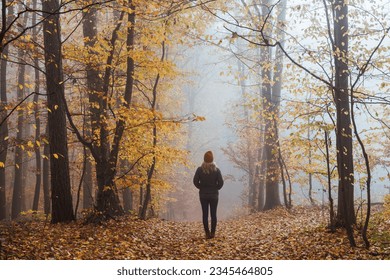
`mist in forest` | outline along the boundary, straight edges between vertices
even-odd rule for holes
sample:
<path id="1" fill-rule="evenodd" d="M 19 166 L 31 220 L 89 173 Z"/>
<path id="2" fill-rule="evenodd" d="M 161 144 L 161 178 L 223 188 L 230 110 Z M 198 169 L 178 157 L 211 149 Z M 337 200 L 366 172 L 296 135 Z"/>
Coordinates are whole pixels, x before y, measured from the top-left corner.
<path id="1" fill-rule="evenodd" d="M 192 123 L 190 153 L 190 157 L 195 165 L 199 167 L 203 160 L 203 154 L 209 150 L 213 151 L 216 164 L 220 168 L 225 179 L 225 183 L 220 192 L 218 217 L 223 219 L 236 217 L 246 212 L 248 187 L 242 179 L 244 175 L 242 170 L 237 169 L 222 150 L 227 147 L 228 143 L 232 143 L 237 140 L 234 132 L 226 123 L 232 120 L 230 113 L 240 96 L 239 86 L 233 74 L 225 75 L 229 65 L 234 68 L 236 62 L 233 58 L 225 59 L 228 55 L 212 46 L 203 45 L 193 49 L 191 55 L 194 61 L 186 66 L 195 68 L 186 69 L 194 72 L 192 79 L 194 83 L 189 85 L 196 94 L 191 107 L 194 111 L 188 112 L 205 117 L 204 121 Z M 314 178 L 313 183 L 313 197 L 318 205 L 327 206 L 327 195 L 326 186 Z M 294 185 L 293 203 L 296 205 L 309 204 L 308 189 L 307 185 Z M 390 193 L 390 189 L 386 189 L 381 181 L 374 181 L 372 187 L 372 202 L 382 202 L 385 194 Z M 192 206 L 198 211 L 189 215 L 191 219 L 199 220 L 201 216 L 200 205 L 196 195 Z M 354 194 L 357 199 L 365 197 L 364 191 L 357 187 Z M 385 170 L 374 170 L 374 176 L 378 177 L 385 176 Z M 188 188 L 193 188 L 193 191 L 198 192 L 192 183 L 192 177 L 189 177 Z M 301 174 L 302 177 L 307 177 L 308 183 L 308 174 Z M 337 192 L 333 191 L 332 195 L 337 197 Z M 281 185 L 279 194 L 282 194 Z M 288 135 L 288 131 L 282 133 Z M 180 212 L 180 208 L 175 211 Z M 195 172 L 196 166 L 192 171 Z"/>
<path id="2" fill-rule="evenodd" d="M 196 168 L 202 164 L 204 153 L 209 150 L 213 151 L 215 162 L 220 169 L 224 178 L 224 186 L 220 191 L 219 198 L 218 217 L 225 218 L 231 217 L 239 212 L 243 205 L 242 194 L 245 188 L 240 179 L 243 175 L 242 172 L 234 167 L 222 150 L 230 142 L 235 142 L 235 137 L 234 133 L 227 125 L 227 116 L 233 103 L 238 97 L 238 87 L 234 83 L 234 77 L 224 76 L 224 72 L 227 68 L 230 60 L 225 61 L 226 55 L 217 48 L 204 45 L 196 47 L 187 54 L 190 58 L 186 65 L 186 71 L 194 72 L 190 80 L 194 83 L 188 85 L 184 94 L 192 93 L 194 95 L 193 104 L 188 104 L 187 109 L 191 107 L 191 113 L 204 117 L 204 121 L 196 122 L 191 124 L 190 142 L 189 149 L 190 157 L 195 165 L 193 171 L 190 175 L 194 175 Z M 196 208 L 198 208 L 198 220 L 200 216 L 200 204 L 197 195 L 194 202 Z M 198 192 L 192 182 L 192 177 L 190 177 L 189 187 Z"/>
<path id="3" fill-rule="evenodd" d="M 240 111 L 236 108 L 247 106 L 242 103 L 242 89 L 237 78 L 238 68 L 238 60 L 232 50 L 238 51 L 242 47 L 247 56 L 247 62 L 253 58 L 260 59 L 257 52 L 247 46 L 239 46 L 237 42 L 231 40 L 232 34 L 223 28 L 223 22 L 211 23 L 206 33 L 211 34 L 216 37 L 197 41 L 189 46 L 172 46 L 172 56 L 180 52 L 180 59 L 172 59 L 174 64 L 185 73 L 185 79 L 178 82 L 183 102 L 180 112 L 174 112 L 176 108 L 169 108 L 167 115 L 196 116 L 202 117 L 194 121 L 183 121 L 181 135 L 186 143 L 181 149 L 188 152 L 188 167 L 181 166 L 178 173 L 173 167 L 168 182 L 181 190 L 180 192 L 173 191 L 172 202 L 169 191 L 163 194 L 162 204 L 168 199 L 167 205 L 163 205 L 154 213 L 148 214 L 174 220 L 200 220 L 201 214 L 198 194 L 192 180 L 196 168 L 201 165 L 204 153 L 209 150 L 213 151 L 215 161 L 226 181 L 220 192 L 218 212 L 219 218 L 226 219 L 249 213 L 248 208 L 248 183 L 243 170 L 235 167 L 235 163 L 231 161 L 226 153 L 229 148 L 229 144 L 238 142 L 238 137 L 234 129 L 236 118 Z M 44 181 L 41 190 L 33 187 L 36 175 L 43 174 L 47 184 L 49 176 L 48 160 L 42 160 L 42 170 L 37 168 L 35 159 L 47 159 L 51 156 L 48 151 L 34 155 L 32 154 L 48 147 L 47 130 L 47 113 L 44 104 L 46 98 L 35 96 L 37 100 L 32 103 L 32 97 L 24 108 L 27 113 L 16 112 L 7 120 L 9 128 L 2 140 L 5 145 L 9 138 L 12 145 L 3 148 L 10 153 L 2 163 L 5 167 L 4 180 L 7 184 L 6 195 L 7 193 L 6 207 L 8 213 L 13 205 L 11 197 L 15 197 L 15 201 L 22 201 L 15 211 L 32 209 L 34 193 L 37 198 L 34 204 L 39 205 L 39 211 L 43 208 L 43 196 L 39 196 L 39 192 L 45 192 L 45 201 L 50 197 L 48 186 Z M 74 128 L 68 127 L 70 169 L 71 201 L 78 206 L 71 206 L 79 212 L 83 209 L 81 200 L 88 196 L 91 200 L 84 205 L 92 206 L 97 197 L 96 192 L 96 170 L 89 165 L 89 194 L 83 193 L 82 189 L 83 165 L 80 141 L 74 137 Z M 7 67 L 8 99 L 15 103 L 32 92 L 32 81 L 35 74 L 32 67 L 23 64 L 23 52 L 17 47 L 12 47 L 11 54 L 20 59 L 19 63 L 9 61 Z M 134 185 L 131 207 L 125 211 L 139 212 L 139 205 L 144 203 L 144 189 L 147 184 L 151 188 L 150 177 L 139 186 L 137 180 L 123 183 L 119 190 L 121 203 L 126 200 L 124 193 Z M 293 190 L 292 197 L 293 205 L 306 204 L 310 203 L 308 192 L 309 175 L 297 168 L 295 176 L 301 178 L 299 184 L 293 181 Z M 388 176 L 387 168 L 378 166 L 372 170 L 374 179 L 372 183 L 372 202 L 382 202 L 384 195 L 390 192 L 386 182 L 376 179 Z M 86 92 L 80 92 L 80 97 L 76 97 L 75 88 L 85 86 L 84 76 L 77 77 L 76 73 L 67 73 L 66 82 L 66 97 L 71 105 L 82 103 L 82 94 L 86 95 Z M 327 205 L 327 196 L 326 183 L 312 178 L 312 195 L 317 205 Z M 148 172 L 142 164 L 140 168 L 132 173 L 128 170 L 138 165 L 138 159 L 129 156 L 119 164 L 118 170 L 131 174 L 142 173 L 145 178 Z M 365 133 L 364 137 L 370 137 L 368 130 L 376 125 L 368 121 L 369 117 L 363 114 L 358 117 L 359 129 Z M 302 103 L 308 103 L 304 96 L 297 98 L 283 88 L 280 108 L 289 107 L 288 99 L 295 99 Z M 140 90 L 137 102 L 149 105 L 148 101 L 155 106 L 156 102 L 151 102 L 153 94 L 148 92 L 149 96 L 144 97 Z M 355 198 L 363 200 L 365 196 L 364 189 L 359 188 L 364 180 L 361 180 L 360 185 L 356 182 Z M 289 72 L 287 87 L 300 87 L 299 83 L 294 81 L 295 76 Z M 87 105 L 83 104 L 80 108 L 72 108 L 75 119 L 82 115 Z M 42 75 L 35 78 L 40 92 L 45 92 Z M 286 24 L 287 33 L 295 34 L 299 28 L 294 24 Z M 282 127 L 280 131 L 281 138 L 292 133 L 294 129 Z M 142 46 L 143 51 L 154 48 L 159 59 L 160 44 L 154 46 Z M 116 22 L 117 13 L 107 12 L 106 16 Z M 301 9 L 296 0 L 289 8 L 297 10 Z M 248 82 L 259 83 L 259 72 L 257 78 L 248 78 Z M 123 78 L 123 68 L 112 76 Z M 80 33 L 74 33 L 76 43 L 82 37 Z M 35 108 L 37 116 L 32 113 L 34 102 L 41 107 Z M 85 127 L 81 124 L 87 120 L 78 119 L 78 128 Z M 141 149 L 150 144 L 138 143 L 137 148 Z M 310 19 L 307 18 L 299 24 L 311 24 Z M 279 194 L 282 198 L 282 187 L 279 179 Z M 259 93 L 259 88 L 251 91 L 253 96 Z M 257 150 L 261 144 L 259 139 L 254 146 Z M 337 187 L 335 186 L 332 196 L 337 197 Z M 38 68 L 44 66 L 43 61 L 34 66 Z M 259 71 L 261 62 L 254 60 Z M 96 79 L 101 79 L 103 73 L 97 73 Z M 182 175 L 182 171 L 186 174 L 182 180 L 176 182 Z M 90 33 L 95 29 L 90 21 Z M 256 109 L 258 116 L 262 114 L 261 109 Z M 312 38 L 304 38 L 307 45 Z M 365 85 L 369 87 L 371 81 L 365 81 Z M 153 166 L 153 171 L 155 166 L 149 162 L 143 164 Z M 290 143 L 283 143 L 282 150 Z M 140 135 L 151 132 L 146 129 Z M 159 106 L 155 108 L 146 108 L 152 112 Z M 118 171 L 117 177 L 124 175 Z M 14 194 L 13 189 L 21 190 Z M 122 92 L 118 90 L 117 94 L 119 97 Z M 145 203 L 145 209 L 151 206 Z M 58 158 L 56 153 L 51 157 Z M 171 53 L 167 51 L 169 60 Z M 388 43 L 388 37 L 383 44 Z M 18 78 L 18 83 L 13 82 Z M 110 34 L 111 30 L 105 30 Z M 151 80 L 155 77 L 147 77 Z M 130 148 L 126 146 L 122 150 Z"/>

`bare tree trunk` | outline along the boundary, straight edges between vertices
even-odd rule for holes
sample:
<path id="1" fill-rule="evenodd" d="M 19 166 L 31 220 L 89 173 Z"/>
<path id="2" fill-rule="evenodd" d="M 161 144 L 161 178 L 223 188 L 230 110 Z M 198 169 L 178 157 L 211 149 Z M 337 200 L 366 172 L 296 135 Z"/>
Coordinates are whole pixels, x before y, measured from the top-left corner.
<path id="1" fill-rule="evenodd" d="M 100 108 L 96 105 L 100 103 L 98 95 L 102 92 L 103 82 L 100 76 L 100 73 L 97 66 L 92 63 L 86 65 L 87 80 L 89 104 L 89 110 L 92 117 L 84 119 L 89 119 L 91 125 L 87 125 L 87 120 L 85 120 L 85 135 L 88 140 L 95 132 L 96 134 L 99 130 L 100 120 Z M 83 12 L 83 34 L 85 38 L 84 43 L 90 53 L 94 54 L 93 48 L 94 48 L 97 41 L 97 10 L 94 5 L 87 10 Z M 85 178 L 83 184 L 83 208 L 91 208 L 93 204 L 92 188 L 93 184 L 92 173 L 92 163 L 87 159 L 85 174 Z M 86 151 L 88 158 L 91 154 L 90 151 Z"/>
<path id="2" fill-rule="evenodd" d="M 354 131 L 354 133 L 358 141 L 361 148 L 365 163 L 367 174 L 366 186 L 367 190 L 367 206 L 365 222 L 362 231 L 362 237 L 366 248 L 369 249 L 370 245 L 370 243 L 367 236 L 367 231 L 368 229 L 371 212 L 371 173 L 369 157 L 366 151 L 365 146 L 359 134 L 355 118 L 354 109 L 354 92 L 352 87 L 351 92 L 351 117 L 353 125 Z"/>
<path id="3" fill-rule="evenodd" d="M 6 163 L 8 151 L 8 122 L 6 119 L 7 113 L 6 107 L 8 102 L 7 97 L 7 60 L 1 58 L 1 63 L 0 74 L 1 78 L 0 83 L 1 98 L 0 107 L 0 121 L 5 120 L 1 126 L 0 127 L 0 163 L 2 164 L 0 167 L 0 220 L 5 220 L 7 215 L 6 198 Z M 3 51 L 4 56 L 8 57 L 8 46 L 6 46 Z"/>
<path id="4" fill-rule="evenodd" d="M 257 210 L 261 212 L 264 208 L 265 197 L 265 181 L 266 165 L 267 163 L 265 159 L 265 151 L 266 150 L 262 149 L 259 152 L 259 162 L 261 163 L 259 167 L 257 173 L 258 183 Z"/>
<path id="5" fill-rule="evenodd" d="M 17 128 L 17 134 L 16 138 L 17 144 L 15 148 L 14 163 L 15 161 L 14 172 L 14 179 L 13 190 L 12 203 L 11 218 L 16 219 L 22 211 L 22 198 L 23 200 L 22 193 L 24 185 L 23 174 L 23 168 L 24 166 L 23 161 L 23 157 L 24 149 L 20 146 L 23 145 L 23 140 L 24 118 L 24 110 L 18 111 Z M 19 85 L 24 85 L 25 65 L 20 65 L 19 69 L 18 80 Z M 17 94 L 19 100 L 23 99 L 24 90 L 18 87 Z"/>
<path id="6" fill-rule="evenodd" d="M 86 157 L 86 161 L 85 172 L 83 180 L 83 209 L 89 209 L 93 208 L 94 204 L 93 197 L 93 179 L 92 164 L 90 158 L 90 154 L 89 150 L 85 149 Z"/>
<path id="7" fill-rule="evenodd" d="M 352 128 L 350 110 L 349 93 L 348 89 L 349 85 L 348 50 L 348 6 L 346 1 L 342 0 L 336 0 L 333 7 L 334 13 L 334 34 L 335 48 L 340 52 L 335 52 L 334 56 L 335 68 L 335 83 L 334 96 L 336 107 L 337 123 L 336 127 L 337 131 L 336 137 L 338 169 L 339 175 L 339 189 L 337 219 L 338 223 L 346 228 L 348 236 L 351 246 L 356 246 L 353 235 L 352 226 L 356 221 L 354 206 L 354 178 L 353 157 Z"/>
<path id="8" fill-rule="evenodd" d="M 283 62 L 283 54 L 279 47 L 275 50 L 274 69 L 274 73 L 272 73 L 270 67 L 264 70 L 262 75 L 263 91 L 266 104 L 265 105 L 267 112 L 265 116 L 265 147 L 267 161 L 266 198 L 264 209 L 266 210 L 274 208 L 281 205 L 279 194 L 279 176 L 281 171 L 278 164 L 278 146 L 279 112 L 281 93 Z M 287 0 L 282 0 L 279 6 L 280 10 L 277 19 L 277 24 L 281 26 L 285 25 L 286 9 Z M 272 64 L 272 47 L 267 47 L 268 50 L 264 52 L 264 61 Z M 284 32 L 275 34 L 278 36 L 281 43 L 281 49 L 284 45 Z M 267 6 L 263 6 L 262 9 L 263 16 L 268 15 L 269 11 Z"/>
<path id="9" fill-rule="evenodd" d="M 151 191 L 152 183 L 151 181 L 154 173 L 156 162 L 156 157 L 154 154 L 151 166 L 149 169 L 148 174 L 148 178 L 146 187 L 146 191 L 140 214 L 140 218 L 144 220 L 147 218 L 147 212 L 149 204 L 151 201 Z M 156 133 L 156 128 L 154 125 L 153 131 L 154 129 L 154 133 Z"/>
<path id="10" fill-rule="evenodd" d="M 128 213 L 128 212 L 133 210 L 133 195 L 131 189 L 128 187 L 124 187 L 122 195 L 123 195 L 123 199 L 124 211 Z"/>
<path id="11" fill-rule="evenodd" d="M 8 122 L 6 119 L 0 127 L 0 162 L 3 166 L 0 166 L 0 220 L 6 219 L 6 211 L 7 213 L 6 204 L 6 164 L 8 149 Z M 5 59 L 1 59 L 0 78 L 0 89 L 1 93 L 0 112 L 0 121 L 2 121 L 6 118 L 7 114 L 6 106 L 8 102 L 7 97 L 7 62 Z M 8 47 L 5 47 L 3 51 L 3 55 L 8 56 Z"/>
<path id="12" fill-rule="evenodd" d="M 44 143 L 43 154 L 44 155 L 44 159 L 42 165 L 42 183 L 44 198 L 44 211 L 45 215 L 49 215 L 51 212 L 51 199 L 50 191 L 51 187 L 50 182 L 50 156 L 49 145 L 48 143 Z M 48 124 L 46 125 L 45 140 L 43 141 L 48 141 L 46 140 L 48 133 Z"/>
<path id="13" fill-rule="evenodd" d="M 329 147 L 329 143 L 328 139 L 329 139 L 328 133 L 325 129 L 325 138 L 326 158 L 327 168 L 328 188 L 328 193 L 330 217 L 329 223 L 329 227 L 332 232 L 335 230 L 335 223 L 334 206 L 334 202 L 332 196 L 332 190 L 331 177 L 330 162 Z"/>
<path id="14" fill-rule="evenodd" d="M 24 138 L 23 140 L 24 132 L 24 124 L 25 120 L 24 111 L 23 109 L 18 111 L 17 126 L 16 145 L 15 149 L 14 160 L 15 165 L 14 168 L 14 175 L 13 194 L 12 199 L 11 218 L 16 219 L 23 210 L 24 200 L 23 190 L 25 185 L 23 180 L 24 170 L 25 166 L 23 162 L 24 146 Z M 18 52 L 18 60 L 19 64 L 18 68 L 17 87 L 17 96 L 18 102 L 23 100 L 25 93 L 25 74 L 26 66 L 24 62 L 25 51 L 19 47 Z M 24 25 L 27 21 L 26 13 L 23 18 Z M 19 7 L 20 10 L 20 4 Z"/>
<path id="15" fill-rule="evenodd" d="M 34 100 L 34 106 L 35 126 L 36 124 L 35 131 L 35 149 L 36 171 L 36 179 L 34 195 L 33 202 L 32 210 L 36 212 L 38 209 L 42 177 L 41 170 L 42 165 L 41 162 L 41 155 L 40 134 L 41 132 L 40 125 L 39 104 L 38 106 L 39 99 L 39 95 L 35 93 Z M 35 92 L 38 93 L 40 92 L 40 78 L 39 65 L 38 58 L 34 58 L 34 64 L 35 72 L 34 70 L 35 78 Z M 37 42 L 37 29 L 36 26 L 33 30 L 33 40 Z M 35 25 L 36 23 L 36 13 L 33 13 L 32 24 Z M 37 4 L 37 0 L 33 0 L 33 8 L 35 11 Z"/>
<path id="16" fill-rule="evenodd" d="M 69 170 L 68 147 L 67 139 L 64 88 L 64 83 L 62 67 L 61 34 L 59 12 L 60 7 L 57 0 L 47 0 L 42 2 L 43 13 L 46 18 L 43 23 L 43 29 L 45 52 L 46 80 L 48 99 L 47 97 L 49 114 L 48 116 L 50 155 L 52 209 L 52 223 L 67 222 L 74 220 Z"/>
<path id="17" fill-rule="evenodd" d="M 7 215 L 7 211 L 6 186 L 6 171 L 5 167 L 7 158 L 9 141 L 8 140 L 9 133 L 8 126 L 8 122 L 6 119 L 8 111 L 5 109 L 8 103 L 7 92 L 7 60 L 9 52 L 9 48 L 7 44 L 4 48 L 3 45 L 3 39 L 5 34 L 2 34 L 1 40 L 0 44 L 1 44 L 0 58 L 1 62 L 0 75 L 1 75 L 0 80 L 0 96 L 1 100 L 0 105 L 0 121 L 4 122 L 0 125 L 0 162 L 5 166 L 0 166 L 0 220 L 6 219 Z M 2 1 L 2 19 L 4 25 L 4 19 L 7 26 L 10 25 L 14 17 L 14 5 L 9 5 L 8 1 Z M 4 27 L 2 31 L 6 30 L 6 26 L 2 26 Z"/>
<path id="18" fill-rule="evenodd" d="M 311 167 L 312 161 L 312 149 L 311 142 L 310 119 L 310 115 L 308 118 L 308 129 L 307 134 L 309 145 L 309 153 L 308 155 L 309 167 Z M 311 205 L 315 205 L 315 202 L 312 196 L 313 184 L 313 179 L 312 181 L 313 175 L 311 171 L 309 173 L 309 198 Z"/>

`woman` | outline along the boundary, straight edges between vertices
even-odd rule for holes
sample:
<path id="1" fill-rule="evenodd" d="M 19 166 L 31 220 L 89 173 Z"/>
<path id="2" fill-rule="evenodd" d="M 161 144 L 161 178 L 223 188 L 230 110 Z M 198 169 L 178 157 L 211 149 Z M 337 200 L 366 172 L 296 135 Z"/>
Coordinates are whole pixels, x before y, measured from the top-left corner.
<path id="1" fill-rule="evenodd" d="M 199 189 L 199 194 L 202 210 L 203 216 L 203 223 L 206 236 L 207 239 L 213 238 L 215 234 L 217 222 L 217 214 L 218 197 L 219 191 L 222 187 L 224 183 L 221 173 L 214 162 L 213 154 L 211 151 L 207 151 L 204 155 L 204 161 L 200 167 L 198 167 L 194 176 L 193 181 L 194 185 Z M 209 209 L 210 207 L 211 223 L 211 232 L 209 228 L 208 218 Z"/>

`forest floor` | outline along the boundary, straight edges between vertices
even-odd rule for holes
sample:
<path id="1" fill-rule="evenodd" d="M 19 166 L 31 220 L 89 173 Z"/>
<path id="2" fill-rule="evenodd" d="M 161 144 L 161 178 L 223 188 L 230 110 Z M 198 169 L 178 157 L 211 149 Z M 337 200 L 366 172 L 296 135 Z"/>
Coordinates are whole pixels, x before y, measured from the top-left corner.
<path id="1" fill-rule="evenodd" d="M 218 222 L 216 238 L 205 240 L 201 222 L 177 222 L 154 219 L 143 221 L 131 216 L 124 216 L 100 225 L 85 225 L 80 221 L 74 223 L 53 225 L 41 220 L 24 220 L 16 222 L 0 222 L 0 259 L 105 259 L 153 259 L 157 260 L 192 259 L 229 259 L 233 260 L 244 259 L 281 259 L 285 260 L 328 259 L 390 259 L 390 221 L 383 218 L 380 213 L 374 213 L 368 235 L 371 243 L 370 249 L 366 250 L 357 230 L 356 232 L 357 248 L 351 248 L 345 232 L 341 230 L 331 233 L 326 229 L 328 212 L 319 208 L 296 207 L 290 212 L 282 208 Z"/>

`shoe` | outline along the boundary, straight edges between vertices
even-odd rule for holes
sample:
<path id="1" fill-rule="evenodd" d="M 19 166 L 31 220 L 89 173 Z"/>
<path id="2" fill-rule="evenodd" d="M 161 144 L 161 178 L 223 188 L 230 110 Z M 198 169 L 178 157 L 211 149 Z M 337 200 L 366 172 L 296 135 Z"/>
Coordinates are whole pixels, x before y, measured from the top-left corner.
<path id="1" fill-rule="evenodd" d="M 214 238 L 215 236 L 215 232 L 211 232 L 210 234 L 210 238 Z"/>

